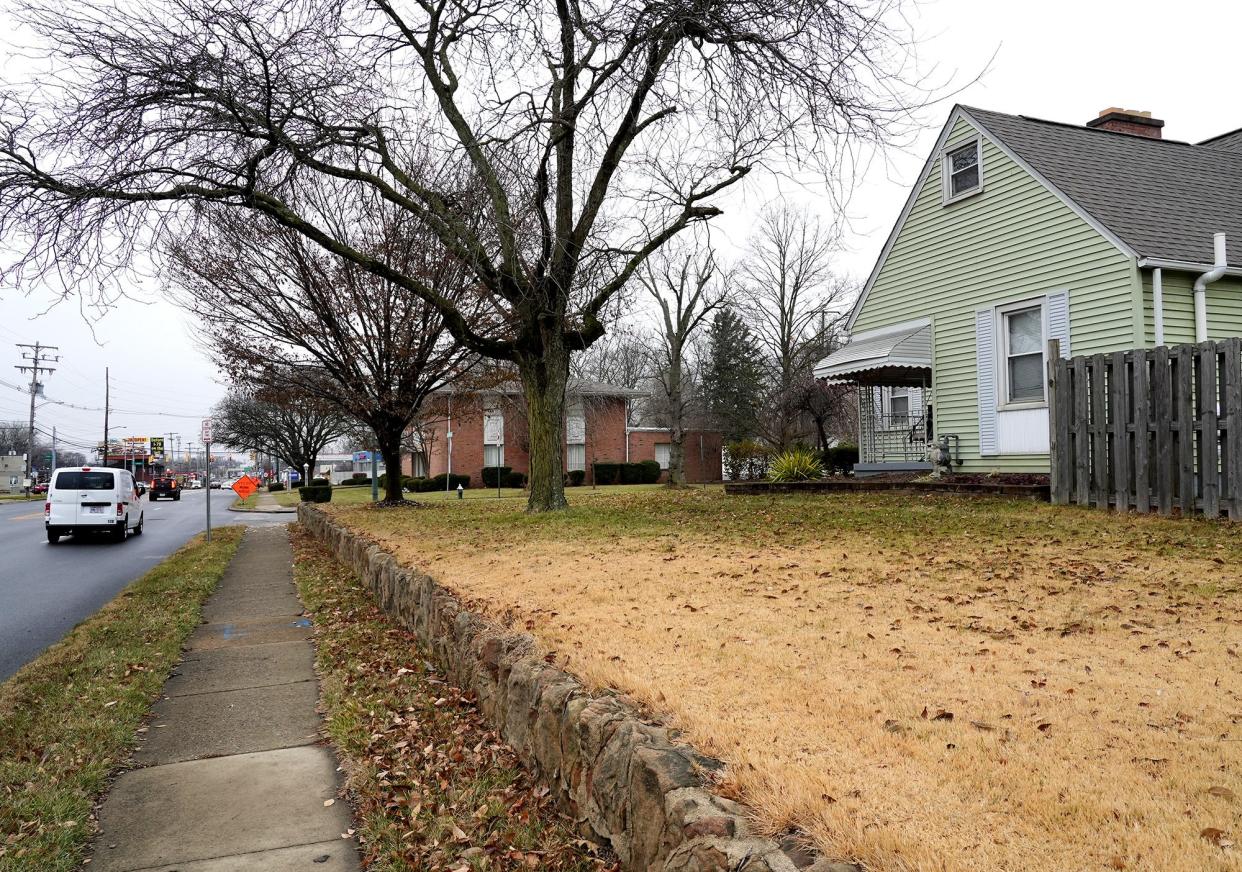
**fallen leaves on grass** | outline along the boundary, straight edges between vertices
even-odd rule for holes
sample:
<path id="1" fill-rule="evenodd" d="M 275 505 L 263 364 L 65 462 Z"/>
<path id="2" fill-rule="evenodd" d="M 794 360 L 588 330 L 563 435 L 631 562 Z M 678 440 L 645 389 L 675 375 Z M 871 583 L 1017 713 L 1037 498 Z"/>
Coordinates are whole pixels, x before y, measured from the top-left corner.
<path id="1" fill-rule="evenodd" d="M 472 696 L 453 686 L 427 660 L 416 637 L 391 623 L 353 576 L 304 533 L 294 533 L 296 574 L 303 600 L 314 616 L 317 666 L 321 676 L 328 732 L 339 753 L 358 821 L 357 836 L 370 872 L 416 869 L 432 872 L 542 869 L 551 872 L 615 872 L 618 864 L 592 843 L 579 839 L 545 787 L 540 787 L 483 719 Z"/>

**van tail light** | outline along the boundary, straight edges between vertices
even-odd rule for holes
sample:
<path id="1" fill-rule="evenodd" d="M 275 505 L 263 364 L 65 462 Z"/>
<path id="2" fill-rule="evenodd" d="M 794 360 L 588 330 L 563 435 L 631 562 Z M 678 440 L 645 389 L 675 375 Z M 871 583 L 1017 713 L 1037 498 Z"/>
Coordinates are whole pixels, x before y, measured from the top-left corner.
<path id="1" fill-rule="evenodd" d="M 119 518 L 123 516 L 123 503 L 118 502 L 116 506 L 116 516 Z"/>
<path id="2" fill-rule="evenodd" d="M 50 517 L 50 513 L 51 505 L 50 501 L 47 501 L 44 508 L 45 518 Z"/>

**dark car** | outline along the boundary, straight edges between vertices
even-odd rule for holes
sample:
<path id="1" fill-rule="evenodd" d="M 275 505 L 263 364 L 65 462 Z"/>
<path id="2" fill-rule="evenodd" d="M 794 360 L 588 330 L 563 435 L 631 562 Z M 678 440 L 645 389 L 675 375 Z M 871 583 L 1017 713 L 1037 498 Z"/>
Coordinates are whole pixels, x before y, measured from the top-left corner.
<path id="1" fill-rule="evenodd" d="M 157 477 L 152 481 L 150 489 L 150 498 L 153 502 L 161 497 L 168 497 L 179 501 L 180 498 L 181 488 L 176 479 L 171 477 Z"/>

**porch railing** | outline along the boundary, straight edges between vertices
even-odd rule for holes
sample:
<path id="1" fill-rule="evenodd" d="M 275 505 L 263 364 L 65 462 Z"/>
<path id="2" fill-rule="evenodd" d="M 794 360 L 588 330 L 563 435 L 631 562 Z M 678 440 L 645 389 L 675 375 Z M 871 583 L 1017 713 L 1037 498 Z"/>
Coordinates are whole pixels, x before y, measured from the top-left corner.
<path id="1" fill-rule="evenodd" d="M 925 416 L 921 414 L 902 413 L 898 414 L 877 413 L 871 416 L 864 416 L 861 429 L 863 443 L 860 447 L 861 461 L 872 463 L 897 462 L 916 462 L 924 460 L 927 442 Z"/>

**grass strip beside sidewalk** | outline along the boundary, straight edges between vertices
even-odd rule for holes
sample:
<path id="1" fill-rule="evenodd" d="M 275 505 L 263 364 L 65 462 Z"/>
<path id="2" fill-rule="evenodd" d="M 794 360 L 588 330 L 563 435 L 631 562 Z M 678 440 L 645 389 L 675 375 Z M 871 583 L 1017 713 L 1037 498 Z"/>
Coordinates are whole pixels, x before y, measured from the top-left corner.
<path id="1" fill-rule="evenodd" d="M 122 591 L 116 598 L 0 686 L 0 872 L 37 869 L 43 872 L 78 869 L 94 830 L 93 803 L 106 787 L 111 772 L 127 758 L 146 714 L 180 655 L 183 642 L 199 621 L 202 602 L 215 588 L 242 538 L 242 527 L 216 529 L 209 545 L 199 536 Z"/>
<path id="2" fill-rule="evenodd" d="M 486 724 L 470 696 L 447 684 L 428 660 L 418 639 L 385 616 L 356 577 L 308 534 L 294 528 L 295 577 L 316 629 L 316 659 L 328 734 L 337 749 L 355 807 L 365 867 L 374 872 L 420 869 L 429 872 L 459 872 L 539 869 L 560 872 L 615 872 L 615 861 L 597 855 L 593 845 L 577 836 L 546 790 L 536 784 L 511 751 Z"/>

